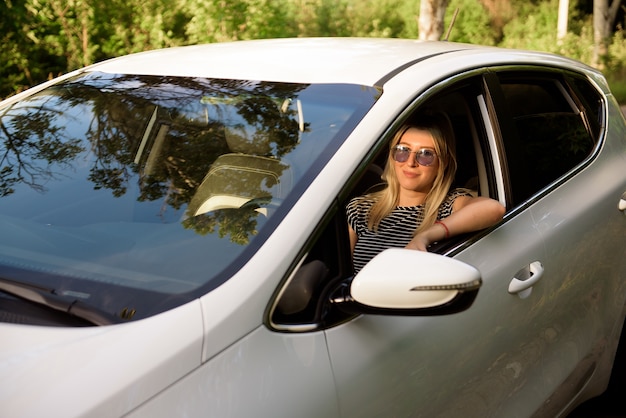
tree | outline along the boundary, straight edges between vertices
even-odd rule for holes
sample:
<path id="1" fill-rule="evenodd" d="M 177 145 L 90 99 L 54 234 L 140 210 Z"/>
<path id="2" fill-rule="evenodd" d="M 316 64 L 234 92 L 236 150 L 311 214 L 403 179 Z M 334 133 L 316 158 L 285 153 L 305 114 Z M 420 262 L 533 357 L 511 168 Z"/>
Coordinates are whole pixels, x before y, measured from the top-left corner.
<path id="1" fill-rule="evenodd" d="M 604 70 L 608 53 L 608 49 L 612 27 L 613 26 L 622 0 L 612 0 L 609 6 L 609 0 L 594 0 L 593 7 L 594 46 L 594 49 L 591 64 L 595 67 Z"/>
<path id="2" fill-rule="evenodd" d="M 23 0 L 19 1 L 0 1 L 0 99 L 9 94 L 16 93 L 67 70 L 66 68 L 63 55 L 50 48 L 47 41 L 54 34 L 58 34 L 59 30 L 56 22 L 52 22 L 47 13 L 47 8 L 40 4 L 31 4 L 32 1 Z"/>
<path id="3" fill-rule="evenodd" d="M 443 34 L 444 28 L 444 19 L 445 13 L 449 0 L 420 0 L 420 12 L 418 22 L 420 40 L 439 40 Z"/>
<path id="4" fill-rule="evenodd" d="M 510 0 L 481 0 L 481 3 L 488 12 L 489 16 L 491 29 L 493 33 L 493 36 L 497 42 L 502 41 L 503 35 L 503 27 L 511 20 L 513 13 L 513 8 Z M 463 7 L 468 8 L 467 3 Z"/>
<path id="5" fill-rule="evenodd" d="M 569 0 L 559 0 L 559 8 L 557 28 L 557 40 L 560 42 L 566 36 L 568 28 L 568 16 Z"/>

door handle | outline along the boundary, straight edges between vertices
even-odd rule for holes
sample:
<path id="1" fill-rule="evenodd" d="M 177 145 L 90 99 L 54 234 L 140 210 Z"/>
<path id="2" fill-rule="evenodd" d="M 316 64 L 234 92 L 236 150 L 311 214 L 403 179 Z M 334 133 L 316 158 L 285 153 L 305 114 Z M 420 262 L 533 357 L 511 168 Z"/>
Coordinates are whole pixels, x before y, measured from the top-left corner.
<path id="1" fill-rule="evenodd" d="M 541 278 L 543 276 L 544 268 L 540 261 L 536 261 L 531 263 L 518 272 L 511 281 L 508 288 L 508 292 L 512 294 L 518 294 L 519 297 L 523 299 L 529 296 L 532 292 L 532 288 Z"/>
<path id="2" fill-rule="evenodd" d="M 624 192 L 619 202 L 618 207 L 620 211 L 626 212 L 626 192 Z"/>

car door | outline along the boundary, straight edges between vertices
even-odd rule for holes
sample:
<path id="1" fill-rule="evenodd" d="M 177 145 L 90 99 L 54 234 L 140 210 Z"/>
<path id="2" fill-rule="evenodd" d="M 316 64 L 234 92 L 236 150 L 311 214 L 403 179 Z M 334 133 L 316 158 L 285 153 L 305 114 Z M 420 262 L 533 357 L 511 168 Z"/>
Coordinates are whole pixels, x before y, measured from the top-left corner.
<path id="1" fill-rule="evenodd" d="M 526 416 L 539 407 L 548 394 L 538 390 L 544 377 L 542 360 L 548 347 L 550 335 L 542 317 L 549 313 L 549 307 L 544 305 L 546 287 L 539 282 L 533 287 L 524 286 L 524 281 L 534 274 L 533 280 L 541 279 L 545 250 L 537 225 L 529 208 L 511 207 L 501 225 L 490 231 L 471 237 L 446 254 L 479 269 L 483 282 L 474 304 L 465 311 L 447 316 L 413 317 L 365 315 L 326 331 L 342 416 L 467 416 Z M 465 106 L 476 124 L 471 131 L 478 136 L 481 151 L 473 149 L 478 161 L 479 185 L 490 184 L 489 195 L 506 203 L 503 163 L 499 159 L 497 144 L 501 135 L 490 98 L 485 93 L 480 76 L 458 85 L 466 102 L 462 105 L 459 100 L 447 100 L 444 92 L 422 106 L 429 107 L 436 103 L 452 115 L 460 106 Z M 407 265 L 403 273 L 420 282 L 420 265 Z M 463 136 L 464 129 L 455 129 L 459 151 L 472 139 Z M 479 194 L 488 194 L 482 186 Z"/>
<path id="2" fill-rule="evenodd" d="M 559 72 L 527 68 L 522 71 L 497 71 L 497 82 L 503 94 L 498 109 L 508 109 L 508 115 L 501 115 L 501 119 L 510 121 L 510 137 L 503 138 L 508 161 L 523 162 L 519 165 L 509 164 L 510 170 L 521 170 L 511 174 L 513 200 L 528 206 L 545 243 L 546 255 L 543 261 L 544 276 L 540 284 L 545 292 L 545 314 L 541 318 L 545 330 L 547 349 L 542 360 L 544 373 L 542 391 L 554 394 L 552 404 L 547 403 L 543 413 L 555 416 L 559 397 L 571 397 L 584 388 L 589 395 L 597 395 L 612 367 L 611 360 L 622 329 L 622 311 L 625 299 L 626 264 L 623 257 L 626 246 L 625 219 L 617 206 L 626 187 L 622 155 L 624 132 L 623 120 L 616 105 L 606 102 L 599 91 L 583 76 L 569 72 Z M 599 384 L 588 384 L 592 376 Z"/>
<path id="3" fill-rule="evenodd" d="M 311 274 L 310 270 L 323 269 L 328 285 L 319 290 L 298 292 L 308 296 L 299 308 L 279 307 L 285 298 L 280 298 L 271 311 L 269 326 L 283 332 L 311 332 L 324 329 L 337 392 L 340 414 L 345 417 L 416 416 L 503 416 L 528 415 L 540 406 L 546 395 L 537 389 L 539 380 L 544 378 L 541 368 L 548 336 L 540 318 L 546 314 L 544 287 L 538 284 L 532 289 L 522 282 L 534 273 L 533 282 L 540 278 L 545 249 L 530 209 L 525 207 L 511 208 L 502 224 L 490 230 L 457 239 L 443 247 L 433 249 L 475 267 L 481 273 L 482 285 L 475 301 L 469 309 L 452 315 L 424 316 L 352 315 L 324 304 L 324 300 L 333 300 L 333 284 L 340 283 L 351 274 L 344 206 L 350 196 L 350 192 L 338 197 L 338 203 L 320 226 L 316 241 L 306 252 L 303 271 L 281 293 L 291 293 L 293 283 L 305 283 L 320 275 Z M 493 104 L 485 89 L 481 71 L 477 71 L 449 85 L 445 83 L 434 87 L 438 92 L 425 101 L 417 101 L 408 113 L 434 108 L 447 113 L 454 127 L 460 164 L 456 185 L 471 188 L 476 194 L 492 196 L 506 204 L 505 172 L 497 148 L 501 135 L 493 109 Z M 398 274 L 420 285 L 420 265 L 407 263 L 403 268 L 392 267 Z M 384 151 L 381 159 L 374 157 L 363 166 L 377 166 L 384 157 Z M 314 284 L 302 288 L 318 289 Z M 359 184 L 352 189 L 366 189 Z"/>

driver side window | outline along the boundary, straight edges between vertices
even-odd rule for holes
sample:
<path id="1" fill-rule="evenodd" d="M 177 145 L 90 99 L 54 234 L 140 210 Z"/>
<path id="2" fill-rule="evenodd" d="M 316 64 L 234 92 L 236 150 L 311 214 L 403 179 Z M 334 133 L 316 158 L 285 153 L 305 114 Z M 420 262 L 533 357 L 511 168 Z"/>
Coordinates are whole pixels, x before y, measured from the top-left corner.
<path id="1" fill-rule="evenodd" d="M 270 312 L 270 326 L 280 331 L 296 332 L 324 329 L 349 319 L 350 315 L 339 311 L 329 302 L 341 283 L 348 283 L 353 275 L 345 207 L 349 200 L 381 185 L 381 174 L 387 159 L 388 147 L 383 145 L 379 154 L 369 162 L 368 168 L 360 174 L 355 184 L 344 193 L 344 197 L 322 223 L 310 246 L 302 263 L 280 293 Z M 477 99 L 482 93 L 480 79 L 474 78 L 456 84 L 416 107 L 415 112 L 432 111 L 444 113 L 450 121 L 454 132 L 458 165 L 453 188 L 466 188 L 474 195 L 496 197 L 493 179 L 493 169 L 483 156 L 488 155 L 486 147 L 486 132 L 482 123 Z M 431 247 L 430 251 L 442 253 L 466 241 L 469 236 L 460 236 Z"/>

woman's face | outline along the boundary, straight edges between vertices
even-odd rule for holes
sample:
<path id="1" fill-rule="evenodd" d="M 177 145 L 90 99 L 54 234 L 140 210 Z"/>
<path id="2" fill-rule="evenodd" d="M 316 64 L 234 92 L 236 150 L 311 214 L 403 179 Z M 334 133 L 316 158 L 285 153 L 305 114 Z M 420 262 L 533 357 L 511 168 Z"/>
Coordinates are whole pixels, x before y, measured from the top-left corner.
<path id="1" fill-rule="evenodd" d="M 413 128 L 409 128 L 402 136 L 397 144 L 409 148 L 411 153 L 406 161 L 400 162 L 392 158 L 394 165 L 396 175 L 401 190 L 423 193 L 428 193 L 432 187 L 436 178 L 440 161 L 437 155 L 430 165 L 420 165 L 417 159 L 417 153 L 421 150 L 427 150 L 436 154 L 434 138 L 429 131 Z"/>

